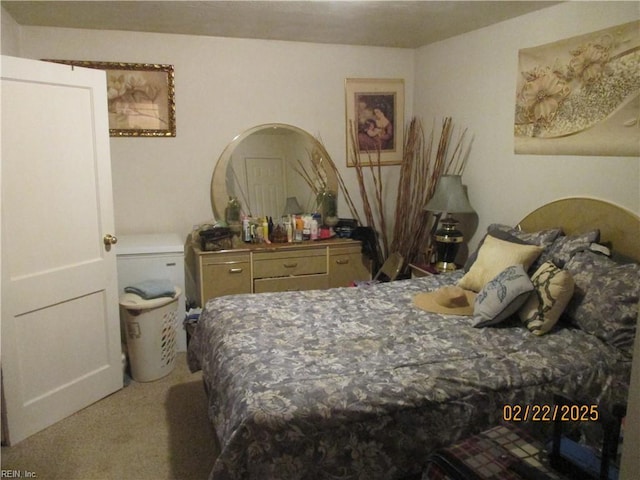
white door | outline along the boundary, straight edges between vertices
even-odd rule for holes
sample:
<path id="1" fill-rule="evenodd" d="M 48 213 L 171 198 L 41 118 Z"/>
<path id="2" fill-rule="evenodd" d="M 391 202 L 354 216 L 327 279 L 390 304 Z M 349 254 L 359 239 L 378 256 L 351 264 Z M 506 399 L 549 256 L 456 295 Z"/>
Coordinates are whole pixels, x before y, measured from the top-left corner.
<path id="1" fill-rule="evenodd" d="M 283 166 L 284 160 L 280 158 L 256 157 L 246 157 L 245 161 L 247 176 L 247 180 L 249 187 L 249 203 L 251 206 L 253 215 L 260 217 L 270 216 L 279 218 L 283 214 L 285 203 L 285 194 L 283 185 L 284 171 Z"/>
<path id="2" fill-rule="evenodd" d="M 115 251 L 104 244 L 103 237 L 114 232 L 105 72 L 4 56 L 1 65 L 1 241 L 1 362 L 4 406 L 3 423 L 9 444 L 14 444 L 113 392 L 122 388 L 121 352 Z"/>

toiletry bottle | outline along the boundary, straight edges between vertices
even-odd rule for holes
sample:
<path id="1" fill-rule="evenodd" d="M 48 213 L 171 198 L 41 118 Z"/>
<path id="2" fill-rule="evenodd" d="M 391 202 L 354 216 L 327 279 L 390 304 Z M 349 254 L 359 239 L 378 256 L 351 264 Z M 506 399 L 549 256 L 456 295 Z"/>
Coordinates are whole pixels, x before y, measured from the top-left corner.
<path id="1" fill-rule="evenodd" d="M 251 235 L 250 220 L 245 214 L 242 219 L 242 226 L 243 238 L 244 242 L 250 243 L 251 241 Z"/>
<path id="2" fill-rule="evenodd" d="M 287 221 L 285 222 L 287 238 L 287 242 L 290 243 L 293 241 L 293 232 L 292 223 L 291 221 Z"/>
<path id="3" fill-rule="evenodd" d="M 307 215 L 304 217 L 303 224 L 303 240 L 310 240 L 311 234 L 311 224 L 310 226 L 311 221 L 311 217 Z"/>

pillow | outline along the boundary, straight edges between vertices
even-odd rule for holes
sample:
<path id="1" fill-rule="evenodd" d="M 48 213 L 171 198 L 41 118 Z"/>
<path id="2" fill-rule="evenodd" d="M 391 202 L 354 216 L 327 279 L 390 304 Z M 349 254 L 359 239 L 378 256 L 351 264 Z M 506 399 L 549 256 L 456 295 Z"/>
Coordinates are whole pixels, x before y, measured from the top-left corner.
<path id="1" fill-rule="evenodd" d="M 559 237 L 563 234 L 560 228 L 542 230 L 535 232 L 525 232 L 509 226 L 501 224 L 491 224 L 487 229 L 487 234 L 480 242 L 475 252 L 469 256 L 464 266 L 464 271 L 468 272 L 477 258 L 477 254 L 488 234 L 496 238 L 518 244 L 538 245 L 547 248 Z M 537 267 L 536 262 L 533 265 Z"/>
<path id="2" fill-rule="evenodd" d="M 529 244 L 505 231 L 499 230 L 495 230 L 493 231 L 488 231 L 485 235 L 481 240 L 477 248 L 468 258 L 464 265 L 464 271 L 468 272 L 473 264 L 477 260 L 477 256 L 479 251 L 483 244 L 487 236 L 489 236 L 513 243 L 524 245 Z"/>
<path id="3" fill-rule="evenodd" d="M 572 254 L 579 250 L 584 250 L 589 248 L 591 244 L 599 241 L 600 233 L 599 229 L 595 229 L 584 233 L 560 237 L 554 240 L 552 244 L 541 254 L 539 261 L 543 263 L 548 260 L 552 261 L 558 267 L 562 268 L 570 258 Z"/>
<path id="4" fill-rule="evenodd" d="M 534 288 L 532 283 L 522 265 L 513 265 L 502 271 L 482 288 L 476 297 L 474 304 L 473 318 L 475 322 L 473 327 L 483 327 L 496 324 L 512 315 L 526 302 Z"/>
<path id="5" fill-rule="evenodd" d="M 543 250 L 542 247 L 530 245 L 519 245 L 495 238 L 491 236 L 487 236 L 482 246 L 479 250 L 477 260 L 459 282 L 459 285 L 464 289 L 479 292 L 486 283 L 507 267 L 521 264 L 526 271 Z"/>
<path id="6" fill-rule="evenodd" d="M 557 267 L 553 262 L 547 261 L 538 268 L 531 279 L 535 290 L 518 313 L 520 318 L 530 331 L 537 335 L 542 335 L 551 330 L 558 320 L 570 301 L 574 291 L 574 281 L 570 273 Z"/>
<path id="7" fill-rule="evenodd" d="M 556 239 L 563 235 L 563 232 L 561 228 L 555 228 L 542 230 L 534 232 L 526 232 L 516 228 L 500 224 L 492 224 L 488 227 L 488 231 L 494 232 L 495 231 L 501 231 L 506 232 L 519 239 L 527 243 L 544 247 L 551 245 Z"/>
<path id="8" fill-rule="evenodd" d="M 640 297 L 640 265 L 634 263 L 621 265 L 602 255 L 588 250 L 575 253 L 564 267 L 571 273 L 575 282 L 575 292 L 564 314 L 572 324 L 614 346 L 631 355 L 633 351 L 633 343 L 638 315 L 638 304 Z"/>

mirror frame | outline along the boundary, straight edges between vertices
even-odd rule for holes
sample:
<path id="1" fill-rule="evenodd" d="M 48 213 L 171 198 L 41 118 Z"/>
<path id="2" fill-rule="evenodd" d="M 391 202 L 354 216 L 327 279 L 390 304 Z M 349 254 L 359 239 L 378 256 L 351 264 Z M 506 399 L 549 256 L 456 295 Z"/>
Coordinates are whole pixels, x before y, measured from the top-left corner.
<path id="1" fill-rule="evenodd" d="M 210 194 L 212 210 L 216 221 L 224 221 L 225 209 L 229 199 L 226 183 L 227 173 L 227 169 L 233 153 L 236 148 L 244 139 L 257 132 L 272 128 L 281 128 L 290 130 L 301 135 L 313 146 L 318 149 L 323 158 L 330 158 L 330 157 L 323 144 L 315 137 L 306 131 L 298 127 L 292 125 L 281 123 L 268 123 L 255 126 L 239 134 L 227 145 L 218 159 L 217 163 L 214 168 L 210 188 Z M 325 169 L 328 189 L 338 195 L 338 181 L 336 173 L 332 168 Z"/>

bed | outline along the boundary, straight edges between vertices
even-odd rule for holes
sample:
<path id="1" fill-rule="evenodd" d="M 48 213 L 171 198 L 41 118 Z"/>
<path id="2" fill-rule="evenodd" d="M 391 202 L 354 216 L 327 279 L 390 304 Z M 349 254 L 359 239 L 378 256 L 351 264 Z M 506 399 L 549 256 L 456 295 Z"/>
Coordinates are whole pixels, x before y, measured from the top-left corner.
<path id="1" fill-rule="evenodd" d="M 541 241 L 545 232 L 561 226 L 563 231 L 539 249 L 546 254 L 556 253 L 564 271 L 571 271 L 576 290 L 559 321 L 538 335 L 514 313 L 481 329 L 475 316 L 432 313 L 415 306 L 415 296 L 457 284 L 475 267 L 439 275 L 356 288 L 226 296 L 208 301 L 189 344 L 188 360 L 191 371 L 201 370 L 209 401 L 208 410 L 221 446 L 210 479 L 401 479 L 419 475 L 431 451 L 503 421 L 504 405 L 551 405 L 554 391 L 604 404 L 626 400 L 638 301 L 638 265 L 629 261 L 640 258 L 637 242 L 640 221 L 636 215 L 612 204 L 595 199 L 573 198 L 550 203 L 528 215 L 508 234 Z M 622 319 L 595 325 L 593 318 L 600 318 L 598 294 L 621 302 Z M 618 262 L 590 249 L 593 229 L 598 229 L 597 245 L 605 245 L 625 259 Z M 607 295 L 607 289 L 626 290 L 620 295 Z M 483 262 L 481 244 L 475 265 Z M 589 291 L 589 281 L 598 285 Z M 620 286 L 621 277 L 630 281 Z M 565 319 L 568 310 L 574 318 Z"/>

